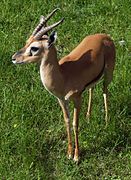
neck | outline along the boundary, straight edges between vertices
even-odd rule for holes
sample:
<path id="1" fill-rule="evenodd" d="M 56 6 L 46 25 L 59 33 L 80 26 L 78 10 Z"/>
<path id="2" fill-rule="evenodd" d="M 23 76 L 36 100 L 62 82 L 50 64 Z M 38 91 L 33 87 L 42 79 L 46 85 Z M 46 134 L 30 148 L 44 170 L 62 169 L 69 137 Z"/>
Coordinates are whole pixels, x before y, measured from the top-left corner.
<path id="1" fill-rule="evenodd" d="M 54 66 L 57 70 L 59 67 L 57 56 L 57 53 L 55 47 L 52 45 L 49 50 L 48 49 L 45 53 L 45 57 L 42 59 L 41 64 L 42 66 L 49 65 Z"/>
<path id="2" fill-rule="evenodd" d="M 52 46 L 51 48 L 50 46 L 49 52 L 45 53 L 46 54 L 44 58 L 42 59 L 40 67 L 40 73 L 42 82 L 46 89 L 53 94 L 58 97 L 62 97 L 64 94 L 64 79 L 60 70 L 60 67 L 58 63 L 57 54 L 56 50 L 54 46 Z"/>

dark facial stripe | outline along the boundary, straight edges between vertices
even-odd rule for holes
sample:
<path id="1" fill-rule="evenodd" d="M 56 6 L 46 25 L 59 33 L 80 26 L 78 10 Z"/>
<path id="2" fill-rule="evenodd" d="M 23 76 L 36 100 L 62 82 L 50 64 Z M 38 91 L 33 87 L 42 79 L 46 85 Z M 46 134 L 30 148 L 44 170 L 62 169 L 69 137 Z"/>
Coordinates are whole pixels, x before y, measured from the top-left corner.
<path id="1" fill-rule="evenodd" d="M 20 55 L 24 53 L 25 51 L 26 50 L 23 49 L 19 50 L 16 54 L 16 55 Z"/>

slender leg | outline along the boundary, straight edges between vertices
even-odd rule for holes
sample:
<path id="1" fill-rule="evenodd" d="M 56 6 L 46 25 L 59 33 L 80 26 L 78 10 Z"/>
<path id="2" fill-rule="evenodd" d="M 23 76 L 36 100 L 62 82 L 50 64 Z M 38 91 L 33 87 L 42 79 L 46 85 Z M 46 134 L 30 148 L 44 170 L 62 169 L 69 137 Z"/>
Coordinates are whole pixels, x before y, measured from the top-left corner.
<path id="1" fill-rule="evenodd" d="M 108 124 L 108 90 L 106 86 L 104 86 L 103 97 L 104 97 L 104 101 L 105 113 L 105 117 L 106 127 Z"/>
<path id="2" fill-rule="evenodd" d="M 90 88 L 89 91 L 89 97 L 88 106 L 88 110 L 86 116 L 88 118 L 88 122 L 91 115 L 92 105 L 92 100 L 93 92 L 93 88 Z"/>
<path id="3" fill-rule="evenodd" d="M 104 100 L 105 114 L 105 118 L 106 126 L 107 128 L 108 122 L 108 85 L 111 83 L 113 74 L 113 70 L 112 69 L 108 67 L 108 68 L 105 69 L 104 77 L 103 88 L 103 94 Z"/>
<path id="4" fill-rule="evenodd" d="M 81 97 L 77 97 L 79 98 L 74 99 L 74 112 L 73 123 L 73 127 L 75 138 L 75 146 L 74 161 L 77 162 L 78 162 L 79 158 L 79 149 L 78 134 L 78 127 L 79 121 L 78 123 L 79 117 L 79 116 L 81 105 Z"/>
<path id="5" fill-rule="evenodd" d="M 70 120 L 68 106 L 68 102 L 67 101 L 58 99 L 60 105 L 62 109 L 64 117 L 66 127 L 68 140 L 68 158 L 70 159 L 72 156 L 72 142 L 71 135 Z"/>

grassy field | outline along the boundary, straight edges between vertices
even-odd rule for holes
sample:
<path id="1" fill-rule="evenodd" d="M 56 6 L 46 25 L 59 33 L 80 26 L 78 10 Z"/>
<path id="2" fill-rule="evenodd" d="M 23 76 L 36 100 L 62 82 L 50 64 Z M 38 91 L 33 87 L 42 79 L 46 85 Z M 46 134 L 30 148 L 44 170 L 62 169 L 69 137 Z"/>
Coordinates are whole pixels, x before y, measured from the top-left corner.
<path id="1" fill-rule="evenodd" d="M 93 180 L 97 179 L 108 180 L 127 180 L 131 179 L 131 169 L 130 162 L 131 156 L 130 152 L 131 138 L 131 125 L 130 121 L 131 115 L 131 93 L 130 89 L 131 85 L 131 53 L 129 48 L 131 37 L 131 11 L 130 0 L 69 0 L 60 1 L 56 0 L 45 1 L 39 0 L 25 0 L 21 1 L 17 0 L 1 0 L 0 3 L 0 99 L 0 179 L 5 180 L 87 180 Z M 85 115 L 87 108 L 87 103 L 88 97 L 86 91 L 83 95 L 83 104 L 80 117 L 79 136 L 81 151 L 81 162 L 77 166 L 73 161 L 67 160 L 66 155 L 67 145 L 67 141 L 65 128 L 61 110 L 56 99 L 52 96 L 44 89 L 40 80 L 39 70 L 38 66 L 33 64 L 18 66 L 13 65 L 11 61 L 11 57 L 15 51 L 22 47 L 37 23 L 41 14 L 45 15 L 57 7 L 62 8 L 50 21 L 51 24 L 65 16 L 65 22 L 57 28 L 58 35 L 57 46 L 59 50 L 58 56 L 62 57 L 71 51 L 86 35 L 101 32 L 109 34 L 113 39 L 115 43 L 117 52 L 116 65 L 113 81 L 110 86 L 110 118 L 108 127 L 105 130 L 105 125 L 103 107 L 103 101 L 101 83 L 96 87 L 95 92 L 92 117 L 88 124 Z M 119 43 L 124 40 L 123 44 Z"/>

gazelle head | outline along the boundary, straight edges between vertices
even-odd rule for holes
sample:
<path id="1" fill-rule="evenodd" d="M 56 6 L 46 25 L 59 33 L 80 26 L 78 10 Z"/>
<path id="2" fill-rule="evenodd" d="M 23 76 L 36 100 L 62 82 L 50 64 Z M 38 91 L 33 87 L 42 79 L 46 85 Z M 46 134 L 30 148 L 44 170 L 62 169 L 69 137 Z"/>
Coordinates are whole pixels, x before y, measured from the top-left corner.
<path id="1" fill-rule="evenodd" d="M 40 22 L 37 26 L 28 40 L 27 39 L 26 45 L 12 56 L 12 62 L 15 64 L 21 64 L 25 63 L 38 62 L 42 59 L 43 55 L 50 47 L 54 42 L 56 38 L 56 33 L 54 32 L 52 32 L 50 36 L 47 35 L 47 31 L 48 32 L 58 25 L 63 22 L 63 19 L 62 19 L 56 23 L 55 23 L 52 25 L 46 27 L 46 24 L 47 22 L 58 9 L 59 8 L 57 8 L 49 14 L 46 18 L 43 16 L 41 16 L 40 21 Z"/>

